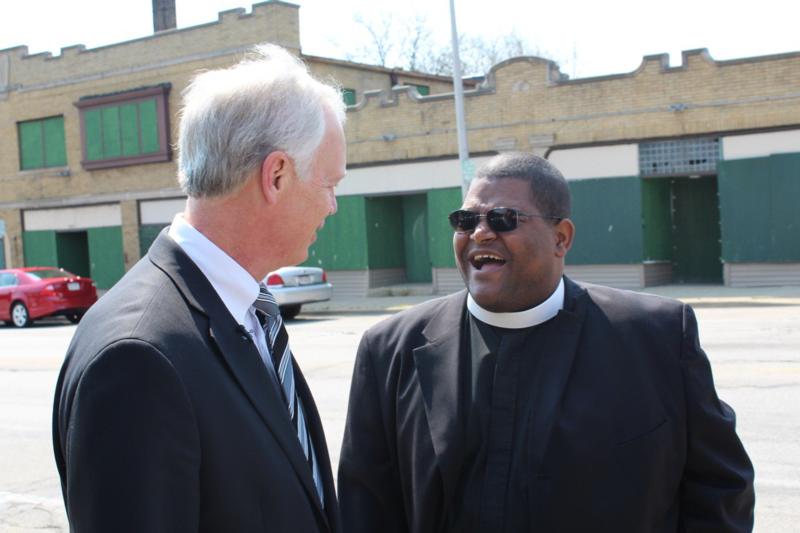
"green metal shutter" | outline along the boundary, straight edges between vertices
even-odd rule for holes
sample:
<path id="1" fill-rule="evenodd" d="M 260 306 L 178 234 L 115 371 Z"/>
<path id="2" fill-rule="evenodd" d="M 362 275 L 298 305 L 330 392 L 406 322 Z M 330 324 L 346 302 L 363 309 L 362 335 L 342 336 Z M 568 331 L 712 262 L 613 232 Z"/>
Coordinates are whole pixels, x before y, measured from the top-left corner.
<path id="1" fill-rule="evenodd" d="M 158 133 L 157 108 L 156 99 L 144 100 L 138 104 L 141 136 L 141 153 L 145 154 L 150 153 L 158 152 L 160 148 Z"/>
<path id="2" fill-rule="evenodd" d="M 63 166 L 67 164 L 65 145 L 64 122 L 63 116 L 47 118 L 43 122 L 44 144 L 45 149 L 44 152 L 45 166 L 50 167 L 59 166 Z"/>
<path id="3" fill-rule="evenodd" d="M 36 121 L 23 122 L 18 124 L 18 136 L 20 148 L 20 165 L 22 170 L 40 168 L 44 166 L 44 155 L 42 129 L 42 122 Z"/>
<path id="4" fill-rule="evenodd" d="M 356 104 L 356 93 L 355 89 L 344 88 L 346 89 L 342 89 L 342 95 L 344 103 L 348 106 L 352 106 Z"/>
<path id="5" fill-rule="evenodd" d="M 86 154 L 87 160 L 92 161 L 103 159 L 104 154 L 103 147 L 103 129 L 101 112 L 100 108 L 84 111 L 84 121 Z"/>
<path id="6" fill-rule="evenodd" d="M 456 267 L 453 249 L 453 230 L 449 223 L 448 214 L 462 206 L 462 192 L 460 188 L 433 189 L 427 193 L 429 248 L 431 263 L 434 268 L 452 268 Z"/>
<path id="7" fill-rule="evenodd" d="M 57 256 L 56 233 L 52 230 L 44 230 L 40 231 L 23 231 L 24 262 L 26 266 L 57 266 Z"/>
<path id="8" fill-rule="evenodd" d="M 134 156 L 141 153 L 139 139 L 138 106 L 135 104 L 122 104 L 119 108 L 122 148 L 122 156 Z"/>
<path id="9" fill-rule="evenodd" d="M 101 110 L 103 129 L 103 158 L 109 158 L 120 157 L 122 154 L 120 132 L 119 107 L 114 106 L 105 108 Z"/>
<path id="10" fill-rule="evenodd" d="M 110 289 L 124 274 L 124 264 L 122 230 L 120 226 L 103 227 L 87 229 L 91 276 L 99 289 Z"/>

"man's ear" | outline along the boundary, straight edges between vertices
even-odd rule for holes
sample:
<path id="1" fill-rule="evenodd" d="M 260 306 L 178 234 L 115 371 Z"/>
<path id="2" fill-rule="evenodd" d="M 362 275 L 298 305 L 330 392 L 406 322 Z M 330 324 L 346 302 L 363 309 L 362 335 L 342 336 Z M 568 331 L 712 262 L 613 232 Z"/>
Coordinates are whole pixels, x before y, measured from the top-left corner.
<path id="1" fill-rule="evenodd" d="M 292 167 L 292 160 L 284 151 L 273 151 L 263 161 L 261 167 L 261 187 L 265 198 L 268 203 L 272 204 L 276 203 L 280 194 L 285 188 L 288 182 Z"/>
<path id="2" fill-rule="evenodd" d="M 571 220 L 567 218 L 560 220 L 555 226 L 556 248 L 556 256 L 564 258 L 571 247 L 574 237 L 575 231 L 575 227 Z"/>

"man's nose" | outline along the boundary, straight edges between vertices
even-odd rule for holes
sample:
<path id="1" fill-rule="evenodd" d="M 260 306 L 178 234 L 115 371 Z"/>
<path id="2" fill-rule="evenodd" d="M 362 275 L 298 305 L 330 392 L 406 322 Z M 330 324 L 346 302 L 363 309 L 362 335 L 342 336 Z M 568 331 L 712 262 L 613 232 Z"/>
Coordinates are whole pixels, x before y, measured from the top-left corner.
<path id="1" fill-rule="evenodd" d="M 334 192 L 331 192 L 331 204 L 330 215 L 334 215 L 336 213 L 338 209 L 338 205 L 336 197 Z"/>
<path id="2" fill-rule="evenodd" d="M 496 233 L 489 227 L 488 222 L 485 218 L 481 218 L 472 233 L 473 240 L 480 243 L 492 240 L 496 237 Z"/>

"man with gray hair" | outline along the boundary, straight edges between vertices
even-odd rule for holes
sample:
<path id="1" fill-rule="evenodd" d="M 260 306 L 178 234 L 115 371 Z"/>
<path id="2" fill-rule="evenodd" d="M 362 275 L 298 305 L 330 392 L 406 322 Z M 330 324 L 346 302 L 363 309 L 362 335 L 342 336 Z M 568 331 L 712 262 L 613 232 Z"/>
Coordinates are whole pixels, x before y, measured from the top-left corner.
<path id="1" fill-rule="evenodd" d="M 339 90 L 314 79 L 298 59 L 277 46 L 265 45 L 234 67 L 200 73 L 184 93 L 179 139 L 179 183 L 188 197 L 185 210 L 158 237 L 145 256 L 85 315 L 70 346 L 57 384 L 53 423 L 55 455 L 72 532 L 337 532 L 341 530 L 326 442 L 313 398 L 289 347 L 288 338 L 275 301 L 260 281 L 273 269 L 302 262 L 325 218 L 336 211 L 334 188 L 345 174 L 344 107 Z"/>
<path id="2" fill-rule="evenodd" d="M 550 162 L 528 153 L 510 153 L 493 157 L 479 172 L 459 209 L 450 214 L 455 259 L 468 290 L 402 312 L 365 332 L 356 360 L 338 477 L 343 524 L 348 533 L 470 533 L 535 532 L 540 533 L 749 532 L 753 525 L 753 467 L 735 431 L 735 413 L 717 397 L 707 357 L 700 346 L 693 309 L 678 301 L 572 281 L 562 273 L 575 230 L 570 218 L 570 194 L 566 180 Z"/>

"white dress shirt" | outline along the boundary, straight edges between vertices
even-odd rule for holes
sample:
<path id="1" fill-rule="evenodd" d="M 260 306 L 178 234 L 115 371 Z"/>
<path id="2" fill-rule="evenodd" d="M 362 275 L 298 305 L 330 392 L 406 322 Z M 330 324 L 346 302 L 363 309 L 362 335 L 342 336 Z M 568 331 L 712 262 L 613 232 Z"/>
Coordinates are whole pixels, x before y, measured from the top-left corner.
<path id="1" fill-rule="evenodd" d="M 174 218 L 168 234 L 184 251 L 209 281 L 236 322 L 241 325 L 249 332 L 274 383 L 278 383 L 269 351 L 265 333 L 256 317 L 253 305 L 259 293 L 259 282 L 237 262 L 185 220 L 180 212 Z"/>

